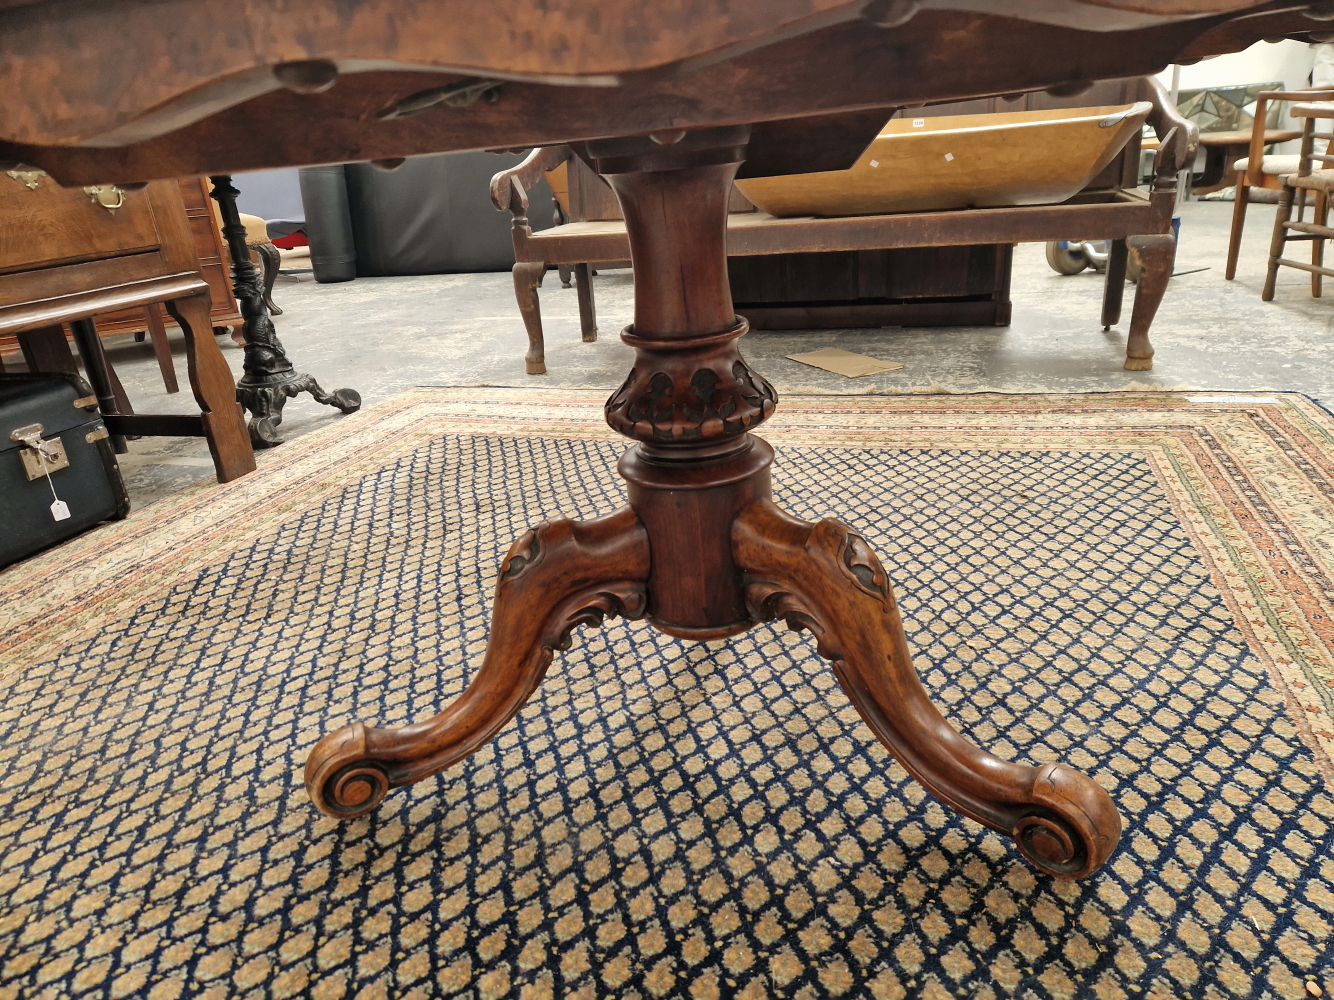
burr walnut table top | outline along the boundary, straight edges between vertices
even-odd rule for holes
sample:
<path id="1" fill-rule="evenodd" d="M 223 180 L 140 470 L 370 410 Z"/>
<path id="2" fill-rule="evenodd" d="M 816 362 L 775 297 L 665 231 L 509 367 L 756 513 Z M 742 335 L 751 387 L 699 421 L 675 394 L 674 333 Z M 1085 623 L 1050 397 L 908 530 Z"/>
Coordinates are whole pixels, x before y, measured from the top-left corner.
<path id="1" fill-rule="evenodd" d="M 575 0 L 302 0 L 254 0 L 240 5 L 184 0 L 0 0 L 0 161 L 40 166 L 66 184 L 125 182 L 306 163 L 392 158 L 424 152 L 531 145 L 713 125 L 757 123 L 743 170 L 751 175 L 846 167 L 887 115 L 876 109 L 1055 87 L 1076 90 L 1081 81 L 1152 73 L 1168 64 L 1241 49 L 1260 38 L 1300 37 L 1325 27 L 1302 4 L 1222 0 Z M 851 114 L 822 134 L 818 121 L 794 128 L 794 117 Z"/>

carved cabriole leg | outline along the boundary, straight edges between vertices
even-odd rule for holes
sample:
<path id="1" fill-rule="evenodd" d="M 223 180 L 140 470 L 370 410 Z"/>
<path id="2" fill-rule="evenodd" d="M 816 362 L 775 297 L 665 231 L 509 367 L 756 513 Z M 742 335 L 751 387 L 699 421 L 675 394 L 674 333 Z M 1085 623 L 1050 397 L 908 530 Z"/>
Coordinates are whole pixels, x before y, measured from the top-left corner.
<path id="1" fill-rule="evenodd" d="M 314 803 L 329 816 L 350 819 L 376 807 L 390 788 L 406 785 L 438 773 L 484 746 L 519 710 L 540 684 L 556 650 L 569 648 L 571 631 L 578 625 L 600 625 L 605 616 L 642 617 L 649 557 L 646 533 L 631 510 L 582 523 L 564 519 L 543 523 L 525 533 L 511 548 L 502 565 L 493 603 L 490 640 L 482 665 L 467 689 L 446 709 L 428 721 L 393 730 L 370 728 L 357 722 L 323 738 L 312 751 L 305 769 L 305 784 Z"/>
<path id="2" fill-rule="evenodd" d="M 545 374 L 546 370 L 544 358 L 544 339 L 538 293 L 546 272 L 546 263 L 540 261 L 534 262 L 520 261 L 513 266 L 512 273 L 516 297 L 529 339 L 529 347 L 525 357 L 526 374 Z"/>
<path id="3" fill-rule="evenodd" d="M 941 801 L 965 815 L 1014 838 L 1021 852 L 1036 866 L 1061 878 L 1081 878 L 1105 863 L 1119 840 L 1122 823 L 1106 791 L 1084 775 L 1056 763 L 1037 768 L 1001 761 L 970 744 L 949 725 L 931 703 L 914 670 L 889 581 L 870 547 L 860 536 L 836 520 L 824 520 L 814 525 L 792 518 L 764 499 L 744 509 L 733 527 L 734 557 L 745 573 L 746 594 L 752 615 L 758 620 L 784 619 L 793 630 L 807 629 L 816 636 L 820 654 L 832 660 L 837 679 L 870 728 L 913 777 Z"/>
<path id="4" fill-rule="evenodd" d="M 1129 237 L 1127 241 L 1128 250 L 1141 268 L 1141 276 L 1137 287 L 1127 341 L 1126 358 L 1123 366 L 1126 370 L 1145 371 L 1151 370 L 1154 350 L 1149 341 L 1149 331 L 1170 279 L 1175 251 L 1175 239 L 1170 233 Z"/>

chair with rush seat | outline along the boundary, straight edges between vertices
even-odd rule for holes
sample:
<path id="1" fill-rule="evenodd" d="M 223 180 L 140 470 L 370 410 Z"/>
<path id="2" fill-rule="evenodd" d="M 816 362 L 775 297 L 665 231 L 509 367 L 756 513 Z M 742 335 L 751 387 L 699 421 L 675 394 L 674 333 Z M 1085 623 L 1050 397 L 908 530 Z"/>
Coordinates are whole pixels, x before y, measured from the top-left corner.
<path id="1" fill-rule="evenodd" d="M 1236 161 L 1235 198 L 1225 274 L 1225 280 L 1234 280 L 1251 187 L 1274 189 L 1282 188 L 1282 177 L 1299 171 L 1301 155 L 1263 153 L 1273 134 L 1266 134 L 1267 104 L 1272 101 L 1299 101 L 1306 102 L 1334 100 L 1334 90 L 1310 90 L 1306 91 L 1263 91 L 1257 97 L 1248 156 Z"/>
<path id="2" fill-rule="evenodd" d="M 1324 241 L 1334 237 L 1334 229 L 1327 225 L 1330 193 L 1334 188 L 1334 170 L 1311 171 L 1312 162 L 1334 163 L 1334 155 L 1314 153 L 1315 139 L 1334 140 L 1334 131 L 1316 131 L 1317 121 L 1334 119 L 1334 104 L 1294 104 L 1289 113 L 1303 122 L 1301 151 L 1296 171 L 1280 177 L 1283 186 L 1272 235 L 1267 274 L 1262 294 L 1262 301 L 1271 301 L 1274 296 L 1278 267 L 1285 266 L 1311 272 L 1311 296 L 1320 297 L 1323 276 L 1334 276 L 1334 270 L 1323 267 Z M 1310 264 L 1284 258 L 1283 253 L 1288 241 L 1308 241 L 1312 243 Z M 1313 194 L 1312 221 L 1304 221 L 1308 190 Z M 1297 206 L 1297 219 L 1291 218 L 1294 202 Z"/>

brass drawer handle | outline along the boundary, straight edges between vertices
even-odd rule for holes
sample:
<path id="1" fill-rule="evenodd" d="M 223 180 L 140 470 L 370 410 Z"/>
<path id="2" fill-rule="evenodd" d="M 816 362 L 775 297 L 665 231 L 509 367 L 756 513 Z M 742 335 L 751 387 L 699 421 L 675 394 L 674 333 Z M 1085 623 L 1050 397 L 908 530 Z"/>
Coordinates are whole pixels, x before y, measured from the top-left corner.
<path id="1" fill-rule="evenodd" d="M 91 203 L 101 206 L 114 215 L 115 211 L 124 205 L 124 191 L 116 185 L 101 185 L 87 186 L 83 188 Z"/>

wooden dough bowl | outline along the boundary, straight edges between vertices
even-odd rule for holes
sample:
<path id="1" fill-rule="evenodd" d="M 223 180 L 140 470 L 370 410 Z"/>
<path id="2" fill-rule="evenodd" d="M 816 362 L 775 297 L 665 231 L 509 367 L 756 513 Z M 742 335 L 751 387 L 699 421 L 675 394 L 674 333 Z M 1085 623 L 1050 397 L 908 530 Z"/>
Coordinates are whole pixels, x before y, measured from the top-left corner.
<path id="1" fill-rule="evenodd" d="M 845 170 L 737 180 L 736 186 L 761 210 L 775 216 L 847 216 L 974 207 L 1020 206 L 1059 203 L 1073 196 L 1103 169 L 1142 125 L 1153 106 L 1146 101 L 1127 106 L 1049 110 L 891 120 L 851 168 Z"/>

